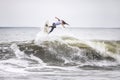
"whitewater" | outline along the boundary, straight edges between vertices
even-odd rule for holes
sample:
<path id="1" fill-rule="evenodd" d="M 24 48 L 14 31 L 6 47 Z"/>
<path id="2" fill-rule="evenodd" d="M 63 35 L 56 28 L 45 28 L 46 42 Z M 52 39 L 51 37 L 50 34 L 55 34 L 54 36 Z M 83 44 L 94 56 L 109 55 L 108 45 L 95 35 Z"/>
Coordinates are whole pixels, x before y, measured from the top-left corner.
<path id="1" fill-rule="evenodd" d="M 88 29 L 82 28 L 59 28 L 55 29 L 52 33 L 48 35 L 49 34 L 44 33 L 42 29 L 33 27 L 34 28 L 16 28 L 10 27 L 12 28 L 0 28 L 0 80 L 114 80 L 120 80 L 120 29 L 92 29 L 86 28 Z"/>

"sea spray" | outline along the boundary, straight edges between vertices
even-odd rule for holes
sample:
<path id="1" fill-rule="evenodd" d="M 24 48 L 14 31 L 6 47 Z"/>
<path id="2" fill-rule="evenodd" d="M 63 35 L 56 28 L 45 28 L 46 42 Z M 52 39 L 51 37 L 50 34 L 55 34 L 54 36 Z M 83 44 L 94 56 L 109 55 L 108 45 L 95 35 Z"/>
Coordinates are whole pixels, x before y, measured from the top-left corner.
<path id="1" fill-rule="evenodd" d="M 38 33 L 37 32 L 36 39 L 35 37 L 34 43 L 39 45 L 41 42 L 47 40 L 48 36 L 49 38 L 48 34 L 47 34 L 42 31 Z"/>
<path id="2" fill-rule="evenodd" d="M 66 29 L 62 28 L 58 28 L 60 30 L 58 31 L 57 32 L 57 27 L 52 33 L 49 34 L 48 32 L 50 31 L 46 32 L 44 28 L 45 27 L 42 27 L 40 32 L 38 32 L 35 38 L 34 43 L 38 45 L 44 41 L 48 41 L 57 40 L 59 39 L 60 41 L 61 37 L 66 36 L 70 35 L 68 36 L 70 37 L 74 37 L 74 35 L 70 33 L 70 31 Z M 49 28 L 48 30 L 50 30 Z"/>

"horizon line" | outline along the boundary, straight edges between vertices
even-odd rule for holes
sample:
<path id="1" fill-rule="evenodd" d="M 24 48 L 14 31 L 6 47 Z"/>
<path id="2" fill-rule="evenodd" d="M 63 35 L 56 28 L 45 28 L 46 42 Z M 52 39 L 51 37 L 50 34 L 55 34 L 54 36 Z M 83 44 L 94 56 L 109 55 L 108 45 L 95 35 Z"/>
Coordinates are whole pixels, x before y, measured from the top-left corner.
<path id="1" fill-rule="evenodd" d="M 35 27 L 31 26 L 15 26 L 17 27 L 13 26 L 0 26 L 0 28 L 35 28 L 33 27 L 37 28 L 41 28 L 40 27 L 34 26 Z M 120 27 L 65 27 L 68 28 L 120 28 Z M 59 27 L 58 26 L 58 28 L 59 28 Z"/>

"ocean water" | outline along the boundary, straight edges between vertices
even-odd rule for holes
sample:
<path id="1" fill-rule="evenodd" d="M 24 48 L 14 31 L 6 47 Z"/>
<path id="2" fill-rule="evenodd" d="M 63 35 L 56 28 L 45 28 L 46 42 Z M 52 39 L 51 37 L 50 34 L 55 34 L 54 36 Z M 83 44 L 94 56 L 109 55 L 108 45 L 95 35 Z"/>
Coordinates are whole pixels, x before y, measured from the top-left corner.
<path id="1" fill-rule="evenodd" d="M 49 35 L 43 32 L 44 31 L 40 28 L 33 27 L 31 28 L 24 28 L 26 27 L 16 28 L 11 27 L 9 28 L 0 28 L 0 80 L 120 80 L 120 29 L 110 29 L 82 28 L 57 28 L 50 34 Z"/>

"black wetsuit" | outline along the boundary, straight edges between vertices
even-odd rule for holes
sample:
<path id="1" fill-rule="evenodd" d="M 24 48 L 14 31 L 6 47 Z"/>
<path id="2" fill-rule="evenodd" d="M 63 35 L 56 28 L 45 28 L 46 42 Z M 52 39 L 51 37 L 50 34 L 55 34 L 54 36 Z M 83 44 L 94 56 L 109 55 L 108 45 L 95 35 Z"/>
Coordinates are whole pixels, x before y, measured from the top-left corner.
<path id="1" fill-rule="evenodd" d="M 54 22 L 51 27 L 50 25 L 51 29 L 49 33 L 51 33 L 54 29 L 55 27 L 56 29 L 56 24 Z"/>

